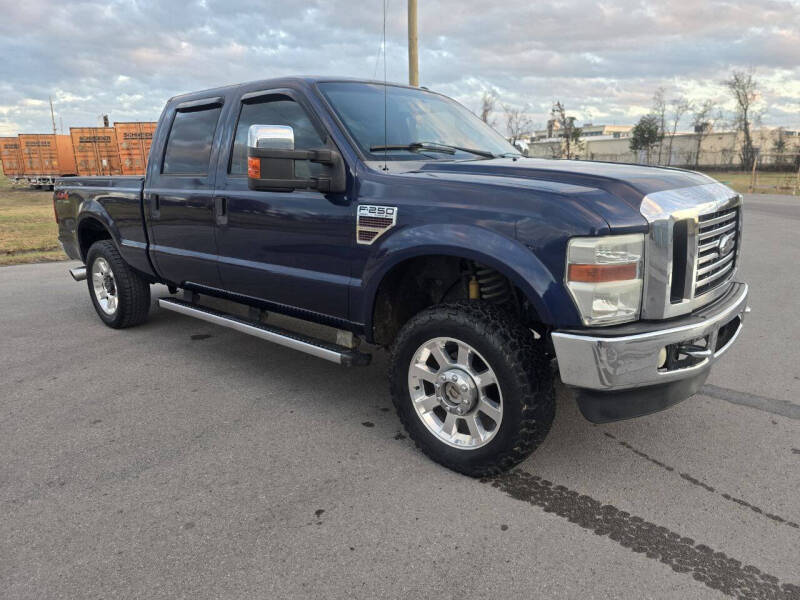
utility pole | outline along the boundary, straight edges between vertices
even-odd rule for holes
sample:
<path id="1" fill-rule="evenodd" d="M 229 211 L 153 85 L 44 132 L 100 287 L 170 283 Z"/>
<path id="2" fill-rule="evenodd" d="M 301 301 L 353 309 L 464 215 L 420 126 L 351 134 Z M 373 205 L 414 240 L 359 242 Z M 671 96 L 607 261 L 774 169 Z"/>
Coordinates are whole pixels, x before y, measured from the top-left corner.
<path id="1" fill-rule="evenodd" d="M 49 100 L 51 114 L 51 118 L 53 130 L 53 134 L 56 135 L 57 133 L 56 124 L 54 116 L 54 112 L 52 98 L 50 95 Z"/>
<path id="2" fill-rule="evenodd" d="M 409 85 L 416 87 L 419 86 L 418 44 L 417 12 L 417 0 L 408 0 L 408 48 L 409 70 Z"/>

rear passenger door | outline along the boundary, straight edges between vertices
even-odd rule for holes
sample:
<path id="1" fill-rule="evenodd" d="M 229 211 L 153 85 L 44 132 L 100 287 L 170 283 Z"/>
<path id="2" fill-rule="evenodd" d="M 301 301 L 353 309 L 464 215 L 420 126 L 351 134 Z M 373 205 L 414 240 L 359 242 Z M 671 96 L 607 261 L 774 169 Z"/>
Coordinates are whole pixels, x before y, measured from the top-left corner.
<path id="1" fill-rule="evenodd" d="M 151 255 L 157 270 L 164 279 L 179 285 L 194 283 L 218 288 L 222 287 L 217 262 L 217 250 L 215 238 L 215 209 L 213 200 L 214 172 L 211 165 L 216 163 L 223 97 L 214 97 L 182 102 L 163 116 L 172 121 L 162 156 L 148 171 L 144 196 Z"/>
<path id="2" fill-rule="evenodd" d="M 346 194 L 327 194 L 314 190 L 274 191 L 249 190 L 247 178 L 247 136 L 249 127 L 255 124 L 292 126 L 297 150 L 304 150 L 325 147 L 329 135 L 302 101 L 302 95 L 290 89 L 270 90 L 252 90 L 245 86 L 236 106 L 231 107 L 231 121 L 237 125 L 225 141 L 225 154 L 221 154 L 216 183 L 217 202 L 225 208 L 225 216 L 217 221 L 217 236 L 221 276 L 226 290 L 261 300 L 303 309 L 342 319 L 347 319 L 352 248 L 355 244 L 355 224 L 352 205 Z M 294 167 L 299 178 L 319 174 L 320 164 L 298 161 Z"/>

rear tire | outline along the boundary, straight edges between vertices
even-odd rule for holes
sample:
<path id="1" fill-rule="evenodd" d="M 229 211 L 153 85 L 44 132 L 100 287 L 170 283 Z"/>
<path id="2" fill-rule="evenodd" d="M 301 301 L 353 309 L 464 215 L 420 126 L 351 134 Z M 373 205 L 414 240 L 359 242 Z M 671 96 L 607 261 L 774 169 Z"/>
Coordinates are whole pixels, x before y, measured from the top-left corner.
<path id="1" fill-rule="evenodd" d="M 435 461 L 453 470 L 474 477 L 491 476 L 512 468 L 532 453 L 546 437 L 554 418 L 555 402 L 552 371 L 545 350 L 532 333 L 505 311 L 492 304 L 473 301 L 434 306 L 419 313 L 403 326 L 392 348 L 389 376 L 392 396 L 398 415 L 410 437 L 422 451 Z"/>
<path id="2" fill-rule="evenodd" d="M 127 328 L 143 323 L 148 318 L 150 303 L 150 285 L 123 260 L 113 242 L 109 240 L 101 240 L 92 245 L 87 254 L 87 280 L 90 296 L 100 319 L 108 326 L 117 329 Z"/>

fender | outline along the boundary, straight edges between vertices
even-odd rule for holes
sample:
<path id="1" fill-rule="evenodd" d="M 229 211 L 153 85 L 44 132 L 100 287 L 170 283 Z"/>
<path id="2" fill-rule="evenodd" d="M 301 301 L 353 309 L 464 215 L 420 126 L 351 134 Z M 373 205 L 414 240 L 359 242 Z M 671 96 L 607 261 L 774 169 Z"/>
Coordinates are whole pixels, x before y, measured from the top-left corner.
<path id="1" fill-rule="evenodd" d="M 89 219 L 97 221 L 105 228 L 120 254 L 124 256 L 121 241 L 121 236 L 118 228 L 114 221 L 110 216 L 104 206 L 93 197 L 82 202 L 78 210 L 76 221 L 76 237 L 80 243 L 80 232 L 82 223 Z M 81 258 L 85 263 L 86 257 L 81 250 Z"/>
<path id="2" fill-rule="evenodd" d="M 119 227 L 120 219 L 111 216 L 103 202 L 109 196 L 93 196 L 83 201 L 78 208 L 76 231 L 76 239 L 82 223 L 88 219 L 92 219 L 100 223 L 106 230 L 121 256 L 127 264 L 152 281 L 161 281 L 150 260 L 147 249 L 147 243 L 130 239 L 126 239 Z M 85 257 L 82 253 L 80 258 L 85 261 Z"/>
<path id="3" fill-rule="evenodd" d="M 428 255 L 445 255 L 474 260 L 494 269 L 505 276 L 523 292 L 543 322 L 552 325 L 565 320 L 574 320 L 575 316 L 571 314 L 565 319 L 562 314 L 566 307 L 572 308 L 573 304 L 561 284 L 527 246 L 521 243 L 488 229 L 472 225 L 458 224 L 426 224 L 421 226 L 403 228 L 385 238 L 380 247 L 368 260 L 365 266 L 361 283 L 361 303 L 354 299 L 358 311 L 357 320 L 364 323 L 368 336 L 372 330 L 374 305 L 381 281 L 394 266 L 410 258 Z"/>

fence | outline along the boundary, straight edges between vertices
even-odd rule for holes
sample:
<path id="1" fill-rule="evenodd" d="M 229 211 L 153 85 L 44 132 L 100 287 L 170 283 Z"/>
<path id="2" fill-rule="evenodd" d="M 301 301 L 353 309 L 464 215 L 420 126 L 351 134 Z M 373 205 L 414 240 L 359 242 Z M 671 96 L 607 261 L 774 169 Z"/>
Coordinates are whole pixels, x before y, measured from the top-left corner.
<path id="1" fill-rule="evenodd" d="M 749 189 L 751 193 L 758 192 L 790 193 L 795 196 L 800 195 L 800 153 L 765 153 L 757 152 L 751 173 Z"/>
<path id="2" fill-rule="evenodd" d="M 702 150 L 698 159 L 697 152 L 692 150 L 674 150 L 670 153 L 664 150 L 659 158 L 657 147 L 650 152 L 649 157 L 646 151 L 617 153 L 601 153 L 589 152 L 587 158 L 593 160 L 631 164 L 639 164 L 655 166 L 668 166 L 693 169 L 734 170 L 741 170 L 741 161 L 738 152 L 731 150 L 725 150 L 713 152 Z"/>

